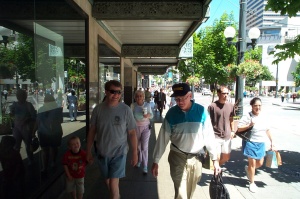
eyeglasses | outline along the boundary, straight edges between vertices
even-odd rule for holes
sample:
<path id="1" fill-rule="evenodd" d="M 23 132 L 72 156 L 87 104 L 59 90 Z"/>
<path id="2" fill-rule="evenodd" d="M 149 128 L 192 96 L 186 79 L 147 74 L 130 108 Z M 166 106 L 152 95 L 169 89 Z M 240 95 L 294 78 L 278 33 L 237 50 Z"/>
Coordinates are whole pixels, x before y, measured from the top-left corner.
<path id="1" fill-rule="evenodd" d="M 223 92 L 220 94 L 226 95 L 230 94 L 228 92 L 226 93 L 227 92 Z"/>
<path id="2" fill-rule="evenodd" d="M 178 98 L 180 97 L 178 97 L 174 99 L 177 103 L 178 102 L 186 100 L 189 96 L 188 94 L 187 96 L 183 97 Z"/>
<path id="3" fill-rule="evenodd" d="M 110 90 L 108 91 L 112 94 L 119 94 L 119 95 L 123 92 L 120 90 Z"/>

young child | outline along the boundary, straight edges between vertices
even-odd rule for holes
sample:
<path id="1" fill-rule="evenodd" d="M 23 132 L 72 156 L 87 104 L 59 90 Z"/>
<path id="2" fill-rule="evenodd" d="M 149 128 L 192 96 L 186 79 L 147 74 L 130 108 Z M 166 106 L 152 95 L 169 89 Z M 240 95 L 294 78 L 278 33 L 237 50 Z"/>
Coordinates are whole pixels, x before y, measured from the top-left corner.
<path id="1" fill-rule="evenodd" d="M 63 160 L 63 164 L 66 175 L 66 191 L 71 193 L 72 197 L 75 199 L 81 199 L 83 198 L 84 188 L 84 181 L 86 165 L 86 153 L 85 151 L 81 149 L 81 143 L 79 137 L 75 136 L 74 136 L 70 138 L 68 142 L 68 146 L 69 150 L 64 154 Z"/>
<path id="2" fill-rule="evenodd" d="M 0 143 L 0 162 L 2 166 L 3 170 L 3 172 L 2 193 L 0 193 L 0 198 L 24 198 L 24 186 L 25 170 L 23 162 L 20 153 L 14 149 L 14 146 L 16 142 L 15 138 L 11 136 L 3 136 Z M 1 181 L 0 184 L 1 186 Z"/>

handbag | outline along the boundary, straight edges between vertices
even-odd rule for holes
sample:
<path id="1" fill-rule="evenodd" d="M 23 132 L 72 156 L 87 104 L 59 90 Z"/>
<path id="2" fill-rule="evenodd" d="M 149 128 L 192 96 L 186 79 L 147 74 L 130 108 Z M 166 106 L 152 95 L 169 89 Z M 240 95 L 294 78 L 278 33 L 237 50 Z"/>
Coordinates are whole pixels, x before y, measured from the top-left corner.
<path id="1" fill-rule="evenodd" d="M 214 174 L 211 180 L 209 187 L 209 194 L 211 199 L 230 199 L 230 197 L 229 193 L 227 189 L 223 183 L 222 174 L 222 172 L 217 175 Z"/>
<path id="2" fill-rule="evenodd" d="M 266 152 L 266 161 L 265 166 L 271 168 L 278 168 L 277 158 L 276 156 L 276 152 L 271 150 L 270 150 Z"/>
<path id="3" fill-rule="evenodd" d="M 240 132 L 236 131 L 235 135 L 236 135 L 246 141 L 250 141 L 252 134 L 252 132 L 253 126 L 249 127 L 249 128 L 245 130 Z M 251 114 L 249 112 L 249 114 L 251 118 Z"/>
<path id="4" fill-rule="evenodd" d="M 252 132 L 253 126 L 251 127 L 246 130 L 239 132 L 234 133 L 239 137 L 246 141 L 250 141 L 252 134 Z"/>

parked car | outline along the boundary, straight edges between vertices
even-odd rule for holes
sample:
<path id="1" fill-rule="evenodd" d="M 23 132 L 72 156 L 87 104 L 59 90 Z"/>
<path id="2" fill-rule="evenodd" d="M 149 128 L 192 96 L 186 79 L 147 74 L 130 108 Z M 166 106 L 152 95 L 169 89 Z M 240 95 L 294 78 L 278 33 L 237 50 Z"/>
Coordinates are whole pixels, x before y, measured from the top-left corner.
<path id="1" fill-rule="evenodd" d="M 212 94 L 210 90 L 206 88 L 203 88 L 202 91 L 202 95 L 211 95 Z"/>

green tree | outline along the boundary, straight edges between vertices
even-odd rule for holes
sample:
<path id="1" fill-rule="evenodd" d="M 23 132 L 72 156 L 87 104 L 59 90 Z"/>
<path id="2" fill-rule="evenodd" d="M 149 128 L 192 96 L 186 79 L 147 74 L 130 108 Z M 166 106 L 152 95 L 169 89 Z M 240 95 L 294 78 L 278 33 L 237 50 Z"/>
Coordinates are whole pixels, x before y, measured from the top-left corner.
<path id="1" fill-rule="evenodd" d="M 274 49 L 278 49 L 278 51 L 274 51 L 269 54 L 274 54 L 275 59 L 272 64 L 278 64 L 280 61 L 285 60 L 288 58 L 294 58 L 295 55 L 299 55 L 300 53 L 300 35 L 297 35 L 293 41 L 280 45 L 276 45 Z M 287 13 L 289 17 L 297 16 L 296 15 L 298 14 L 296 13 L 300 11 L 300 1 L 290 0 L 268 0 L 267 3 L 265 10 L 269 10 L 270 9 L 276 12 L 280 12 L 281 15 L 286 15 Z"/>
<path id="2" fill-rule="evenodd" d="M 224 35 L 224 30 L 229 25 L 223 22 L 228 21 L 234 21 L 233 13 L 229 15 L 226 13 L 224 13 L 219 20 L 215 20 L 212 27 L 209 27 L 204 30 L 200 30 L 200 31 L 197 35 L 197 43 L 194 43 L 194 59 L 198 67 L 194 72 L 199 72 L 200 76 L 204 77 L 205 83 L 214 85 L 214 89 L 219 84 L 227 84 L 232 83 L 233 79 L 229 77 L 229 72 L 227 69 L 228 65 L 236 62 L 237 54 L 236 48 L 232 45 L 229 46 L 227 41 Z M 232 27 L 236 27 L 236 23 L 234 23 Z"/>
<path id="3" fill-rule="evenodd" d="M 300 86 L 300 63 L 298 63 L 297 67 L 296 65 L 296 69 L 293 73 L 292 71 L 293 78 L 294 76 L 295 85 L 296 87 Z"/>
<path id="4" fill-rule="evenodd" d="M 19 77 L 24 80 L 29 79 L 33 82 L 35 79 L 34 52 L 33 44 L 33 40 L 32 38 L 22 34 L 19 34 L 18 37 L 17 41 L 8 40 L 10 41 L 6 47 L 1 45 L 0 46 L 0 63 L 1 73 L 4 79 L 5 78 L 11 78 L 16 77 L 16 84 L 18 84 L 18 79 Z"/>

